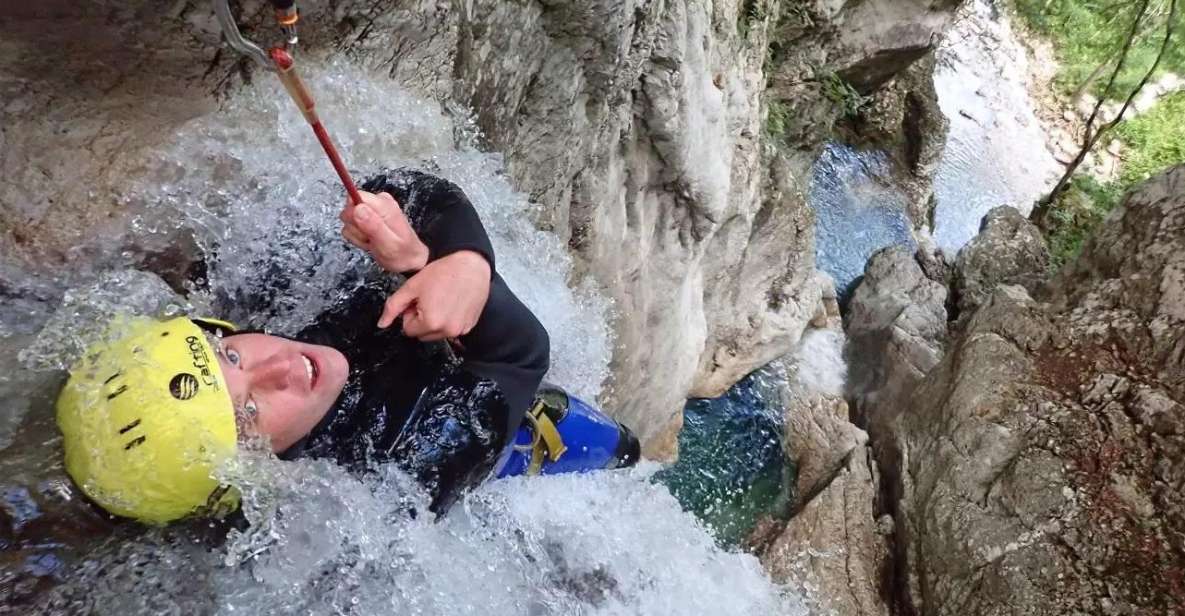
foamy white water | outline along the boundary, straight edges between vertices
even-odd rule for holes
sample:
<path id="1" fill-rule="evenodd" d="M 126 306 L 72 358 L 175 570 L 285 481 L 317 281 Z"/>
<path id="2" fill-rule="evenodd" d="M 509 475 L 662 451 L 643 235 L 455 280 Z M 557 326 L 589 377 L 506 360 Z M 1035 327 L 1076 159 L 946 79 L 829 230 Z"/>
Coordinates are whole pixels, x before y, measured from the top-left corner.
<path id="1" fill-rule="evenodd" d="M 493 482 L 476 491 L 442 523 L 408 515 L 424 503 L 408 481 L 389 468 L 359 479 L 324 461 L 283 462 L 246 456 L 231 473 L 243 492 L 249 527 L 235 531 L 225 544 L 204 538 L 191 527 L 114 536 L 66 569 L 49 605 L 52 610 L 111 613 L 328 614 L 606 614 L 806 614 L 798 595 L 771 583 L 752 556 L 719 549 L 710 533 L 649 477 L 655 469 Z M 217 257 L 209 263 L 208 280 L 182 301 L 145 277 L 124 273 L 106 277 L 95 289 L 74 295 L 24 358 L 28 366 L 61 367 L 84 343 L 78 324 L 102 320 L 85 314 L 123 309 L 212 314 L 281 333 L 294 333 L 349 286 L 362 256 L 339 239 L 337 215 L 345 196 L 310 132 L 277 83 L 265 78 L 228 101 L 222 111 L 186 124 L 127 191 L 125 206 L 138 213 L 133 236 L 149 245 L 179 228 L 192 229 L 201 248 Z M 470 196 L 490 231 L 498 256 L 498 270 L 552 333 L 553 367 L 549 379 L 595 400 L 609 361 L 608 303 L 591 286 L 569 287 L 571 263 L 560 240 L 530 225 L 531 204 L 507 183 L 499 156 L 476 151 L 439 107 L 346 63 L 306 64 L 303 69 L 327 125 L 358 179 L 382 167 L 423 167 L 458 183 Z M 291 275 L 284 288 L 262 286 L 266 267 Z M 242 305 L 262 298 L 272 309 L 250 312 Z"/>
<path id="2" fill-rule="evenodd" d="M 798 346 L 793 354 L 793 373 L 795 378 L 810 391 L 832 396 L 843 396 L 847 375 L 847 364 L 844 356 L 845 336 L 843 332 L 826 329 L 810 329 L 803 335 Z"/>

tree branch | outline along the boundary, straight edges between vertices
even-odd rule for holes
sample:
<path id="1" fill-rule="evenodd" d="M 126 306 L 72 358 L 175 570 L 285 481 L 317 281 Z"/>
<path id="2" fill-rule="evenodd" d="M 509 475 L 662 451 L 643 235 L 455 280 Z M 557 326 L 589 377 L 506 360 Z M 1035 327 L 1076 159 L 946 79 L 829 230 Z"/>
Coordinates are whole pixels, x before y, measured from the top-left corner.
<path id="1" fill-rule="evenodd" d="M 1176 24 L 1177 0 L 1169 0 L 1169 12 L 1165 27 L 1165 34 L 1155 59 L 1141 80 L 1129 93 L 1116 116 L 1096 131 L 1094 125 L 1104 104 L 1112 90 L 1117 77 L 1125 65 L 1132 46 L 1139 33 L 1141 23 L 1148 11 L 1150 0 L 1141 0 L 1140 9 L 1132 23 L 1132 27 L 1124 44 L 1122 54 L 1108 81 L 1107 86 L 1093 108 L 1084 128 L 1083 145 L 1051 192 L 1037 204 L 1029 218 L 1041 227 L 1047 229 L 1046 219 L 1054 201 L 1065 189 L 1073 175 L 1089 153 L 1103 136 L 1120 122 L 1136 97 L 1152 77 L 1170 46 Z"/>

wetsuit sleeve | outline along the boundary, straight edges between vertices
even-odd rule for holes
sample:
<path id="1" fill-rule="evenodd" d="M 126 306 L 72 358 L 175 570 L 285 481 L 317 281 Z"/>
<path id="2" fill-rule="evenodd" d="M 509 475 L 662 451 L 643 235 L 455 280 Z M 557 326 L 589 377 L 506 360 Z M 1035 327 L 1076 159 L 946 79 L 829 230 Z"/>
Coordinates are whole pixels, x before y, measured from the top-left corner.
<path id="1" fill-rule="evenodd" d="M 388 192 L 400 203 L 413 228 L 430 249 L 430 261 L 461 250 L 471 250 L 483 255 L 491 265 L 491 285 L 489 297 L 478 322 L 470 333 L 460 338 L 463 366 L 475 375 L 494 381 L 503 392 L 511 412 L 507 419 L 510 432 L 514 431 L 529 407 L 549 365 L 549 341 L 547 332 L 532 313 L 513 293 L 496 271 L 492 245 L 476 211 L 467 197 L 455 184 L 423 172 L 402 169 L 383 173 L 365 182 L 362 189 L 372 192 Z"/>
<path id="2" fill-rule="evenodd" d="M 480 254 L 490 263 L 492 273 L 496 267 L 493 248 L 476 210 L 461 189 L 451 182 L 422 172 L 411 170 L 396 170 L 377 175 L 363 183 L 362 189 L 371 192 L 387 192 L 397 200 L 413 228 L 429 250 L 429 262 L 459 251 L 469 250 Z"/>
<path id="3" fill-rule="evenodd" d="M 472 373 L 495 382 L 503 392 L 510 410 L 507 427 L 510 434 L 514 433 L 533 400 L 537 390 L 549 367 L 549 337 L 547 331 L 528 308 L 518 299 L 499 275 L 494 273 L 489 298 L 476 326 L 467 334 L 459 339 L 464 368 Z"/>

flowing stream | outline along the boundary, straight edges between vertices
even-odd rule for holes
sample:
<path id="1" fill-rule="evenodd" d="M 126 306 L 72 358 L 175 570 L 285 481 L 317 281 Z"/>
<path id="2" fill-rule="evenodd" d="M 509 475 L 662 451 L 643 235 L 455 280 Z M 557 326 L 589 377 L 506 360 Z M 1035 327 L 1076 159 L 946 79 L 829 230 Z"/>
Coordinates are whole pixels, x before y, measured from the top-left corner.
<path id="1" fill-rule="evenodd" d="M 1034 112 L 1034 103 L 1029 93 L 1027 58 L 1007 15 L 995 9 L 990 0 L 974 0 L 962 8 L 939 48 L 934 80 L 939 106 L 951 124 L 933 184 L 935 201 L 933 238 L 950 259 L 979 232 L 981 218 L 994 207 L 1009 204 L 1027 215 L 1033 203 L 1051 188 L 1061 168 L 1048 149 L 1048 135 Z M 847 293 L 862 274 L 868 258 L 879 249 L 892 245 L 914 245 L 911 222 L 906 212 L 906 196 L 895 184 L 886 154 L 878 151 L 859 151 L 838 142 L 826 145 L 813 170 L 808 198 L 817 215 L 817 263 L 835 279 L 841 294 Z"/>
<path id="2" fill-rule="evenodd" d="M 833 277 L 841 297 L 846 297 L 863 274 L 868 259 L 881 248 L 894 244 L 914 245 L 911 224 L 906 212 L 906 201 L 900 189 L 894 184 L 887 156 L 880 152 L 859 152 L 843 144 L 831 143 L 826 146 L 812 169 L 808 195 L 809 201 L 816 214 L 816 260 L 819 268 Z"/>
<path id="3" fill-rule="evenodd" d="M 157 529 L 111 522 L 83 503 L 62 472 L 51 407 L 62 373 L 112 312 L 215 314 L 281 334 L 296 331 L 353 284 L 361 257 L 339 239 L 337 214 L 345 197 L 307 128 L 276 82 L 262 80 L 231 98 L 219 112 L 193 120 L 150 157 L 153 163 L 130 184 L 118 207 L 135 214 L 127 242 L 95 243 L 75 269 L 42 276 L 0 270 L 2 354 L 0 369 L 0 512 L 3 516 L 0 604 L 44 613 L 303 614 L 806 614 L 800 594 L 770 583 L 755 557 L 720 547 L 712 533 L 654 479 L 655 464 L 621 472 L 497 481 L 484 485 L 439 523 L 406 515 L 422 498 L 401 474 L 387 468 L 360 479 L 321 461 L 286 462 L 247 454 L 228 472 L 244 493 L 245 522 L 232 525 L 196 522 Z M 611 345 L 607 302 L 593 287 L 568 285 L 572 266 L 561 241 L 529 224 L 534 206 L 510 187 L 498 156 L 475 150 L 466 121 L 343 62 L 305 68 L 325 121 L 358 177 L 385 166 L 422 166 L 458 183 L 471 197 L 491 232 L 502 274 L 552 334 L 552 380 L 594 400 L 607 369 Z M 184 298 L 151 275 L 128 270 L 143 260 L 118 246 L 165 246 L 191 234 L 206 263 L 189 277 Z M 289 273 L 283 286 L 262 287 L 263 267 Z M 271 309 L 253 313 L 241 307 L 263 302 Z"/>
<path id="4" fill-rule="evenodd" d="M 1051 189 L 1062 169 L 1048 148 L 1049 138 L 1034 110 L 1027 83 L 1029 73 L 1027 56 L 1011 25 L 1009 17 L 988 0 L 974 0 L 963 7 L 939 49 L 934 79 L 940 107 L 950 123 L 947 141 L 934 182 L 936 202 L 934 238 L 939 246 L 952 256 L 978 233 L 982 217 L 995 206 L 1010 205 L 1028 215 L 1035 201 Z"/>

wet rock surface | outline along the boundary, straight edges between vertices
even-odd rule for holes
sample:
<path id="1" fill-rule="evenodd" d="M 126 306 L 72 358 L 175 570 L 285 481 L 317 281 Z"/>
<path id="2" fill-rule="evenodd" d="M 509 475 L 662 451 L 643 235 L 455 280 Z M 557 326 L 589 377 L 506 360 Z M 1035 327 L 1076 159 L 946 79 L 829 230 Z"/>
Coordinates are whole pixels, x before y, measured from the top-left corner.
<path id="1" fill-rule="evenodd" d="M 806 331 L 795 353 L 784 359 L 785 374 L 779 388 L 778 394 L 784 415 L 785 435 L 783 443 L 787 459 L 791 461 L 797 476 L 790 509 L 796 512 L 828 486 L 847 463 L 853 451 L 867 443 L 867 435 L 849 421 L 849 406 L 843 395 L 847 375 L 842 354 L 845 344 L 838 306 L 833 296 L 830 301 L 831 308 L 818 315 L 812 323 L 816 328 Z M 834 296 L 834 284 L 824 278 L 821 283 L 833 290 L 827 294 Z"/>
<path id="2" fill-rule="evenodd" d="M 875 507 L 878 485 L 866 434 L 847 420 L 847 404 L 841 397 L 791 385 L 784 394 L 787 422 L 785 446 L 798 471 L 792 515 L 788 520 L 764 519 L 747 540 L 774 581 L 804 591 L 824 614 L 889 614 L 887 604 L 880 595 L 889 552 L 883 526 L 877 522 Z"/>
<path id="3" fill-rule="evenodd" d="M 821 493 L 816 496 L 785 525 L 781 533 L 761 553 L 762 562 L 774 580 L 806 589 L 816 600 L 818 613 L 860 616 L 887 616 L 890 612 L 886 600 L 880 595 L 881 581 L 888 559 L 888 551 L 882 527 L 876 521 L 873 506 L 877 483 L 868 449 L 862 446 L 851 450 L 843 465 Z"/>
<path id="4" fill-rule="evenodd" d="M 878 482 L 867 444 L 868 435 L 850 422 L 848 404 L 843 395 L 845 372 L 831 370 L 833 366 L 842 366 L 844 341 L 837 303 L 834 309 L 818 316 L 794 355 L 785 360 L 786 377 L 779 391 L 785 415 L 785 451 L 797 474 L 788 520 L 765 519 L 749 537 L 749 542 L 774 580 L 806 591 L 820 613 L 847 614 L 888 614 L 887 605 L 880 595 L 881 581 L 887 563 L 888 547 L 874 513 Z"/>
<path id="5" fill-rule="evenodd" d="M 905 247 L 891 247 L 878 252 L 868 263 L 863 280 L 854 293 L 846 317 L 846 331 L 850 341 L 847 353 L 851 377 L 849 391 L 855 406 L 853 417 L 857 424 L 875 434 L 883 434 L 897 417 L 909 409 L 899 403 L 903 394 L 910 391 L 942 358 L 947 334 L 946 287 L 928 277 L 913 254 Z"/>
<path id="6" fill-rule="evenodd" d="M 843 352 L 848 365 L 848 381 L 842 395 L 811 388 L 792 380 L 783 393 L 787 425 L 786 443 L 788 457 L 794 461 L 799 474 L 793 516 L 787 521 L 766 521 L 750 539 L 773 578 L 804 587 L 818 599 L 825 614 L 888 614 L 891 594 L 890 543 L 894 525 L 888 516 L 877 468 L 895 462 L 900 456 L 891 437 L 895 419 L 911 411 L 902 401 L 942 359 L 947 339 L 946 286 L 928 277 L 916 255 L 900 245 L 874 253 L 848 305 L 844 323 L 830 323 L 835 330 L 846 325 L 847 344 Z"/>
<path id="7" fill-rule="evenodd" d="M 853 450 L 867 442 L 867 434 L 848 421 L 848 404 L 840 397 L 818 392 L 803 391 L 797 387 L 788 387 L 783 400 L 786 410 L 786 433 L 785 448 L 794 461 L 797 474 L 795 495 L 797 503 L 807 503 L 817 494 L 827 487 L 847 461 Z"/>

